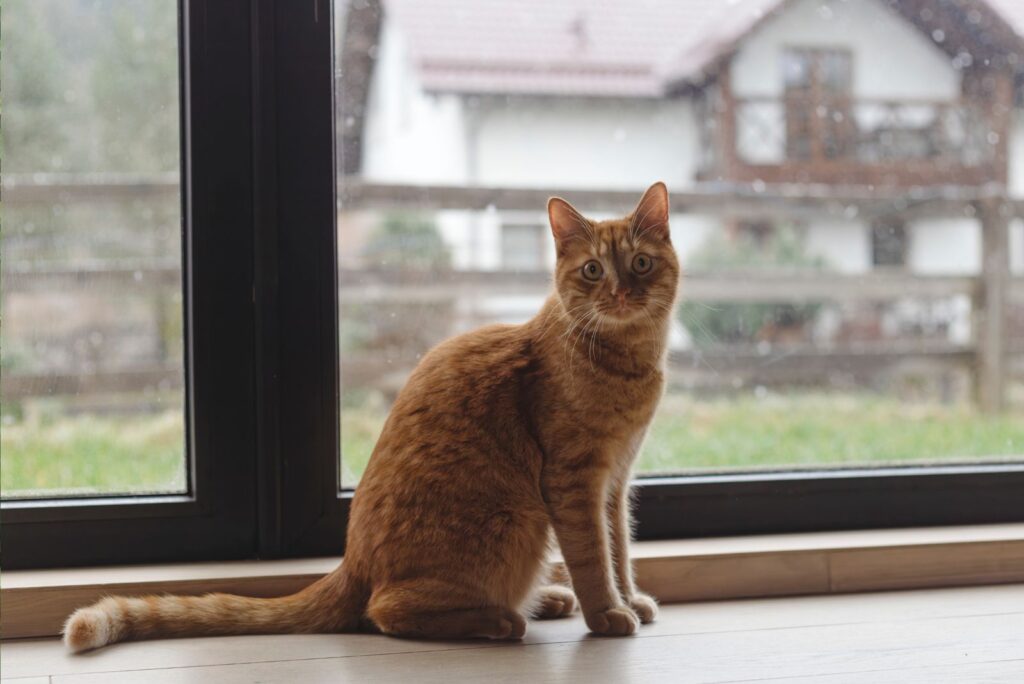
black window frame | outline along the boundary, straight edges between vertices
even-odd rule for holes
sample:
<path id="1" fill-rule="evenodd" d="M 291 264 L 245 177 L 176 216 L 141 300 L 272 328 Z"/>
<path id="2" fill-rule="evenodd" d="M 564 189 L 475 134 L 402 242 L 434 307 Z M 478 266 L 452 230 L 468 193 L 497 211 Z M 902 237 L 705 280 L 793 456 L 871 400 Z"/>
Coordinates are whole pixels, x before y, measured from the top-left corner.
<path id="1" fill-rule="evenodd" d="M 338 311 L 333 34 L 331 0 L 297 4 L 281 0 L 182 0 L 181 40 L 183 124 L 184 280 L 185 284 L 189 457 L 194 496 L 134 497 L 38 502 L 8 501 L 0 504 L 6 569 L 101 564 L 308 556 L 343 553 L 352 491 L 339 491 L 339 395 Z M 986 463 L 885 468 L 731 473 L 673 477 L 641 477 L 636 484 L 637 537 L 643 539 L 1014 522 L 1024 522 L 1024 463 Z"/>
<path id="2" fill-rule="evenodd" d="M 186 0 L 179 4 L 179 59 L 181 119 L 182 266 L 185 366 L 186 454 L 189 494 L 5 501 L 0 506 L 5 569 L 121 563 L 227 559 L 250 556 L 255 546 L 256 483 L 234 475 L 251 468 L 256 419 L 250 407 L 254 390 L 254 324 L 251 283 L 253 277 L 251 84 L 237 75 L 247 72 L 251 53 L 249 4 L 243 0 L 209 3 Z"/>

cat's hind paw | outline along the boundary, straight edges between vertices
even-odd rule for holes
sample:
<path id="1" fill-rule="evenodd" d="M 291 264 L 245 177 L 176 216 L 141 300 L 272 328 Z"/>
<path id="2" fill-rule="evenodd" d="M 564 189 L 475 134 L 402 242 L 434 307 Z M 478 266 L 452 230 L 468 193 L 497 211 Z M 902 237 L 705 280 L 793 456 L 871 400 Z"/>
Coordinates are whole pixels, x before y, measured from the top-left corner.
<path id="1" fill-rule="evenodd" d="M 540 589 L 537 594 L 536 601 L 536 607 L 533 612 L 534 616 L 538 619 L 555 619 L 568 616 L 575 610 L 577 603 L 574 592 L 567 587 L 559 586 L 548 586 Z"/>

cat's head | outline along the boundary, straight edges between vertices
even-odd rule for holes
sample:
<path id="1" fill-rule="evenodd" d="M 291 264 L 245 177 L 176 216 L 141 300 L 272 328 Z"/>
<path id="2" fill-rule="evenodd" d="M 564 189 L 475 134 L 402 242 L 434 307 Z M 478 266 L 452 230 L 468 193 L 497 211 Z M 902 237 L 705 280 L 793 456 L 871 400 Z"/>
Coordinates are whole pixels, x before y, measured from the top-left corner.
<path id="1" fill-rule="evenodd" d="M 670 240 L 668 192 L 663 182 L 657 182 L 646 191 L 634 211 L 623 219 L 593 221 L 586 218 L 564 200 L 555 197 L 549 200 L 548 213 L 557 249 L 555 276 L 556 289 L 567 312 L 574 318 L 596 318 L 607 324 L 643 324 L 650 319 L 663 320 L 671 314 L 680 275 L 679 262 Z"/>

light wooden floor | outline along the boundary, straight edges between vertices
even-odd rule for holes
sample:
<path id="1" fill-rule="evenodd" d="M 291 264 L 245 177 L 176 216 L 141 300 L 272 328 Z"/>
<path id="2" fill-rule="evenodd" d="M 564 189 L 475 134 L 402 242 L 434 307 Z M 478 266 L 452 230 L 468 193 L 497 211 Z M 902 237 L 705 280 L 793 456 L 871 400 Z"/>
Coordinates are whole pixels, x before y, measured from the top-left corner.
<path id="1" fill-rule="evenodd" d="M 265 636 L 197 639 L 121 644 L 90 654 L 70 657 L 54 639 L 4 642 L 0 648 L 0 674 L 4 681 L 37 684 L 212 682 L 394 682 L 424 684 L 431 682 L 585 682 L 589 683 L 790 681 L 842 683 L 919 682 L 1024 682 L 1024 585 L 666 605 L 658 622 L 643 628 L 637 637 L 616 639 L 587 637 L 581 617 L 530 624 L 525 642 L 512 644 L 415 642 L 365 635 Z"/>

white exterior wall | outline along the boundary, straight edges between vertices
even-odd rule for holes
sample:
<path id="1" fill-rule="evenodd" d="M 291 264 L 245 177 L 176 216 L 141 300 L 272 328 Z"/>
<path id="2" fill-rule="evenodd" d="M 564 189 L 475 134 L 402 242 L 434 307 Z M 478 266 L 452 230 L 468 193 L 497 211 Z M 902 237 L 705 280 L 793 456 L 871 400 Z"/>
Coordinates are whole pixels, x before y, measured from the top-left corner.
<path id="1" fill-rule="evenodd" d="M 433 183 L 459 184 L 468 181 L 462 98 L 452 95 L 431 95 L 424 93 L 415 74 L 401 33 L 386 20 L 378 47 L 379 57 L 371 82 L 364 135 L 363 175 L 368 179 L 382 182 Z"/>
<path id="2" fill-rule="evenodd" d="M 1008 190 L 1010 195 L 1015 198 L 1024 198 L 1024 111 L 1019 108 L 1015 112 L 1011 128 L 1011 135 L 1008 147 Z"/>
<path id="3" fill-rule="evenodd" d="M 951 218 L 953 219 L 931 219 L 914 222 L 907 224 L 908 242 L 908 269 L 916 273 L 941 275 L 967 275 L 979 273 L 981 260 L 980 227 L 976 220 Z"/>
<path id="4" fill-rule="evenodd" d="M 909 99 L 955 99 L 960 95 L 960 77 L 947 56 L 904 19 L 874 0 L 800 0 L 768 20 L 744 41 L 732 64 L 731 73 L 733 88 L 737 96 L 780 96 L 783 92 L 782 54 L 787 47 L 847 47 L 853 55 L 853 96 L 858 98 Z"/>
<path id="5" fill-rule="evenodd" d="M 544 186 L 642 190 L 656 180 L 662 180 L 675 189 L 693 184 L 699 157 L 697 128 L 692 103 L 682 100 L 640 100 L 511 98 L 487 101 L 479 113 L 476 164 L 480 184 L 531 187 Z"/>
<path id="6" fill-rule="evenodd" d="M 867 272 L 872 268 L 871 257 L 870 231 L 867 225 L 861 221 L 833 219 L 811 223 L 806 232 L 806 245 L 808 254 L 824 259 L 828 268 L 837 272 L 850 274 Z"/>

